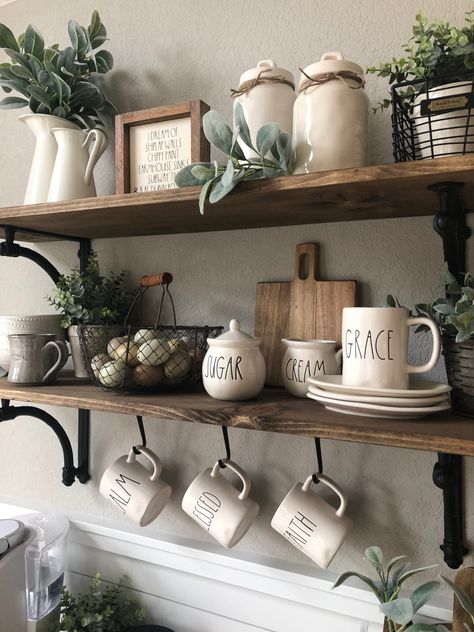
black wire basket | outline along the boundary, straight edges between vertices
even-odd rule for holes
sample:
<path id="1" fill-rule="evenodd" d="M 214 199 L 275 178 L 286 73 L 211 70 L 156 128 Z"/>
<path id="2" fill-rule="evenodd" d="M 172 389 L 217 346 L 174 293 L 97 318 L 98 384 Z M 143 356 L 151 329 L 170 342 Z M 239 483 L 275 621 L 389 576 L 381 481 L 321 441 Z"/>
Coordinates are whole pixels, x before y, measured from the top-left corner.
<path id="1" fill-rule="evenodd" d="M 131 391 L 182 390 L 193 387 L 202 381 L 202 363 L 208 346 L 207 338 L 219 336 L 223 330 L 223 326 L 185 326 L 176 324 L 176 315 L 173 300 L 168 288 L 173 276 L 169 272 L 156 275 L 143 277 L 138 291 L 133 301 L 123 327 L 115 326 L 79 325 L 78 332 L 83 360 L 90 379 L 95 386 L 114 391 Z M 158 285 L 163 289 L 157 317 L 153 326 L 134 325 L 130 324 L 133 312 L 138 308 L 138 323 L 141 323 L 141 308 L 143 296 L 149 288 Z M 169 299 L 173 313 L 173 325 L 161 325 L 160 321 L 165 296 Z"/>
<path id="2" fill-rule="evenodd" d="M 396 84 L 392 86 L 392 125 L 393 151 L 395 162 L 402 162 L 474 153 L 474 72 L 437 77 L 436 80 L 424 79 Z"/>

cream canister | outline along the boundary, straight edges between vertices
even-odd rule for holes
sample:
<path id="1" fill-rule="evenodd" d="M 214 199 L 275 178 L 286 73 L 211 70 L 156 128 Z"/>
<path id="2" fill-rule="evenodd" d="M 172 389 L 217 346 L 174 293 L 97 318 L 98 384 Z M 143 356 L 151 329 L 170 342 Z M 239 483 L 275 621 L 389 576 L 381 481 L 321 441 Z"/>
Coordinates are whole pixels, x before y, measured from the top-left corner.
<path id="1" fill-rule="evenodd" d="M 308 378 L 314 377 L 318 375 L 336 375 L 341 373 L 342 349 L 337 350 L 338 343 L 332 340 L 296 339 L 281 339 L 286 348 L 281 367 L 281 373 L 283 385 L 293 396 L 306 398 L 308 386 Z"/>
<path id="2" fill-rule="evenodd" d="M 260 348 L 260 339 L 255 338 L 240 330 L 239 320 L 230 320 L 229 331 L 216 338 L 211 338 L 207 340 L 209 347 L 203 361 L 202 376 L 205 389 L 211 397 L 222 400 L 237 401 L 250 399 L 258 395 L 264 385 L 266 373 L 264 358 Z"/>
<path id="3" fill-rule="evenodd" d="M 288 132 L 291 136 L 293 123 L 293 107 L 296 96 L 293 74 L 284 68 L 277 67 L 273 60 L 268 59 L 259 61 L 255 67 L 248 70 L 241 75 L 238 90 L 232 90 L 231 93 L 234 99 L 234 127 L 236 102 L 241 104 L 252 142 L 256 148 L 256 138 L 258 130 L 267 123 L 277 123 L 281 131 Z M 258 155 L 240 138 L 240 143 L 247 159 L 257 159 Z"/>
<path id="4" fill-rule="evenodd" d="M 298 174 L 327 170 L 366 166 L 368 162 L 367 152 L 368 118 L 368 99 L 364 91 L 364 70 L 356 63 L 346 60 L 340 52 L 330 52 L 324 54 L 319 62 L 307 66 L 302 72 L 299 84 L 299 94 L 294 104 L 293 121 L 293 173 Z"/>

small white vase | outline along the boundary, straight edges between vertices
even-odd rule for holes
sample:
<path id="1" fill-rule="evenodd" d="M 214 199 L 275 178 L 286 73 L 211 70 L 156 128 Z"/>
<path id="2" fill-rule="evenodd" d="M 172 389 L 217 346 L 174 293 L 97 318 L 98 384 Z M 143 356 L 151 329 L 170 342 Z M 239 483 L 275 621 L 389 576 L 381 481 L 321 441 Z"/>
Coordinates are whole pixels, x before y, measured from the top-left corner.
<path id="1" fill-rule="evenodd" d="M 53 128 L 62 128 L 76 130 L 80 129 L 77 125 L 65 119 L 50 115 L 30 113 L 19 117 L 19 121 L 23 122 L 34 135 L 36 139 L 36 144 L 30 171 L 24 200 L 24 204 L 33 204 L 45 202 L 47 201 L 50 184 L 57 153 L 57 144 L 50 132 Z"/>
<path id="2" fill-rule="evenodd" d="M 96 192 L 93 174 L 93 170 L 100 157 L 107 147 L 108 141 L 106 133 L 98 128 L 87 131 L 76 129 L 66 129 L 62 127 L 55 127 L 49 131 L 57 144 L 57 153 L 48 193 L 47 200 L 51 202 L 96 196 Z M 88 147 L 94 142 L 90 155 Z"/>
<path id="3" fill-rule="evenodd" d="M 85 379 L 89 377 L 85 366 L 83 357 L 80 345 L 78 333 L 78 328 L 75 324 L 68 327 L 68 336 L 71 350 L 71 354 L 73 359 L 74 370 L 74 374 L 76 378 Z"/>

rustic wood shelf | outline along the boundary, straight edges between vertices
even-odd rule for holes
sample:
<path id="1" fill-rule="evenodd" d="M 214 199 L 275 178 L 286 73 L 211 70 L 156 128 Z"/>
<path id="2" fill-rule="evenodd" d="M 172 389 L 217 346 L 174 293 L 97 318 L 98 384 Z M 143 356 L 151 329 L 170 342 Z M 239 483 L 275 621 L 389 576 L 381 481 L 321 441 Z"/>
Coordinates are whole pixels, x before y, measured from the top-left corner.
<path id="1" fill-rule="evenodd" d="M 252 401 L 237 403 L 214 400 L 204 393 L 169 393 L 153 394 L 105 392 L 83 381 L 63 377 L 55 384 L 50 386 L 32 387 L 13 385 L 4 378 L 0 380 L 0 398 L 23 401 L 37 404 L 81 408 L 101 412 L 148 416 L 161 419 L 223 425 L 294 435 L 323 438 L 430 451 L 447 452 L 453 454 L 474 456 L 474 421 L 455 416 L 450 413 L 440 413 L 424 420 L 392 420 L 365 418 L 335 413 L 312 401 L 292 397 L 282 388 L 266 388 L 259 398 Z"/>
<path id="2" fill-rule="evenodd" d="M 0 209 L 0 226 L 10 225 L 20 228 L 16 238 L 27 241 L 39 241 L 52 238 L 47 236 L 28 234 L 28 229 L 68 236 L 86 238 L 108 238 L 145 235 L 215 231 L 330 222 L 432 215 L 438 211 L 438 198 L 427 187 L 442 181 L 464 182 L 463 199 L 468 208 L 474 204 L 474 156 L 466 155 L 439 159 L 382 165 L 285 177 L 257 182 L 243 183 L 239 188 L 216 205 L 208 205 L 204 216 L 200 215 L 198 209 L 199 188 L 195 187 L 139 194 L 118 195 Z"/>

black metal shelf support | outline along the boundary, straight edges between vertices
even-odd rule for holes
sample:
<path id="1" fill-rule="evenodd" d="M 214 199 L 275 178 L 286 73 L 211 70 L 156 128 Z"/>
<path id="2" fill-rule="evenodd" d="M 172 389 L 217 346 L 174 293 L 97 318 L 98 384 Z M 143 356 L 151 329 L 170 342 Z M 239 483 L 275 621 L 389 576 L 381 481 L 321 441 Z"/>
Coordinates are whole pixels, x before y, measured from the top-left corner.
<path id="1" fill-rule="evenodd" d="M 59 439 L 63 451 L 64 463 L 62 471 L 62 483 L 67 486 L 72 485 L 75 479 L 84 484 L 90 479 L 89 469 L 90 425 L 90 410 L 78 409 L 78 466 L 74 468 L 73 452 L 69 438 L 60 423 L 48 413 L 39 408 L 31 406 L 23 406 L 17 407 L 11 406 L 9 400 L 1 400 L 0 422 L 15 419 L 21 416 L 29 416 L 41 420 L 49 426 Z M 56 285 L 60 275 L 59 271 L 41 254 L 31 249 L 15 243 L 15 237 L 18 232 L 34 234 L 40 236 L 58 238 L 63 240 L 77 242 L 79 246 L 78 256 L 81 271 L 85 271 L 91 251 L 91 243 L 89 239 L 72 237 L 43 231 L 19 228 L 11 225 L 0 225 L 4 232 L 4 241 L 0 243 L 0 256 L 13 257 L 25 257 L 36 264 L 49 275 L 52 280 Z"/>
<path id="2" fill-rule="evenodd" d="M 433 478 L 433 483 L 443 491 L 444 519 L 444 538 L 443 543 L 440 547 L 444 555 L 444 560 L 449 567 L 455 569 L 462 565 L 464 556 L 469 552 L 464 543 L 464 519 L 463 456 L 442 453 L 438 453 L 438 462 L 434 465 Z M 466 225 L 466 211 L 460 194 L 464 183 L 452 182 L 440 182 L 429 188 L 438 194 L 440 206 L 439 212 L 433 217 L 433 229 L 442 237 L 444 257 L 448 264 L 450 272 L 459 278 L 466 270 L 466 241 L 471 235 L 471 230 Z"/>

